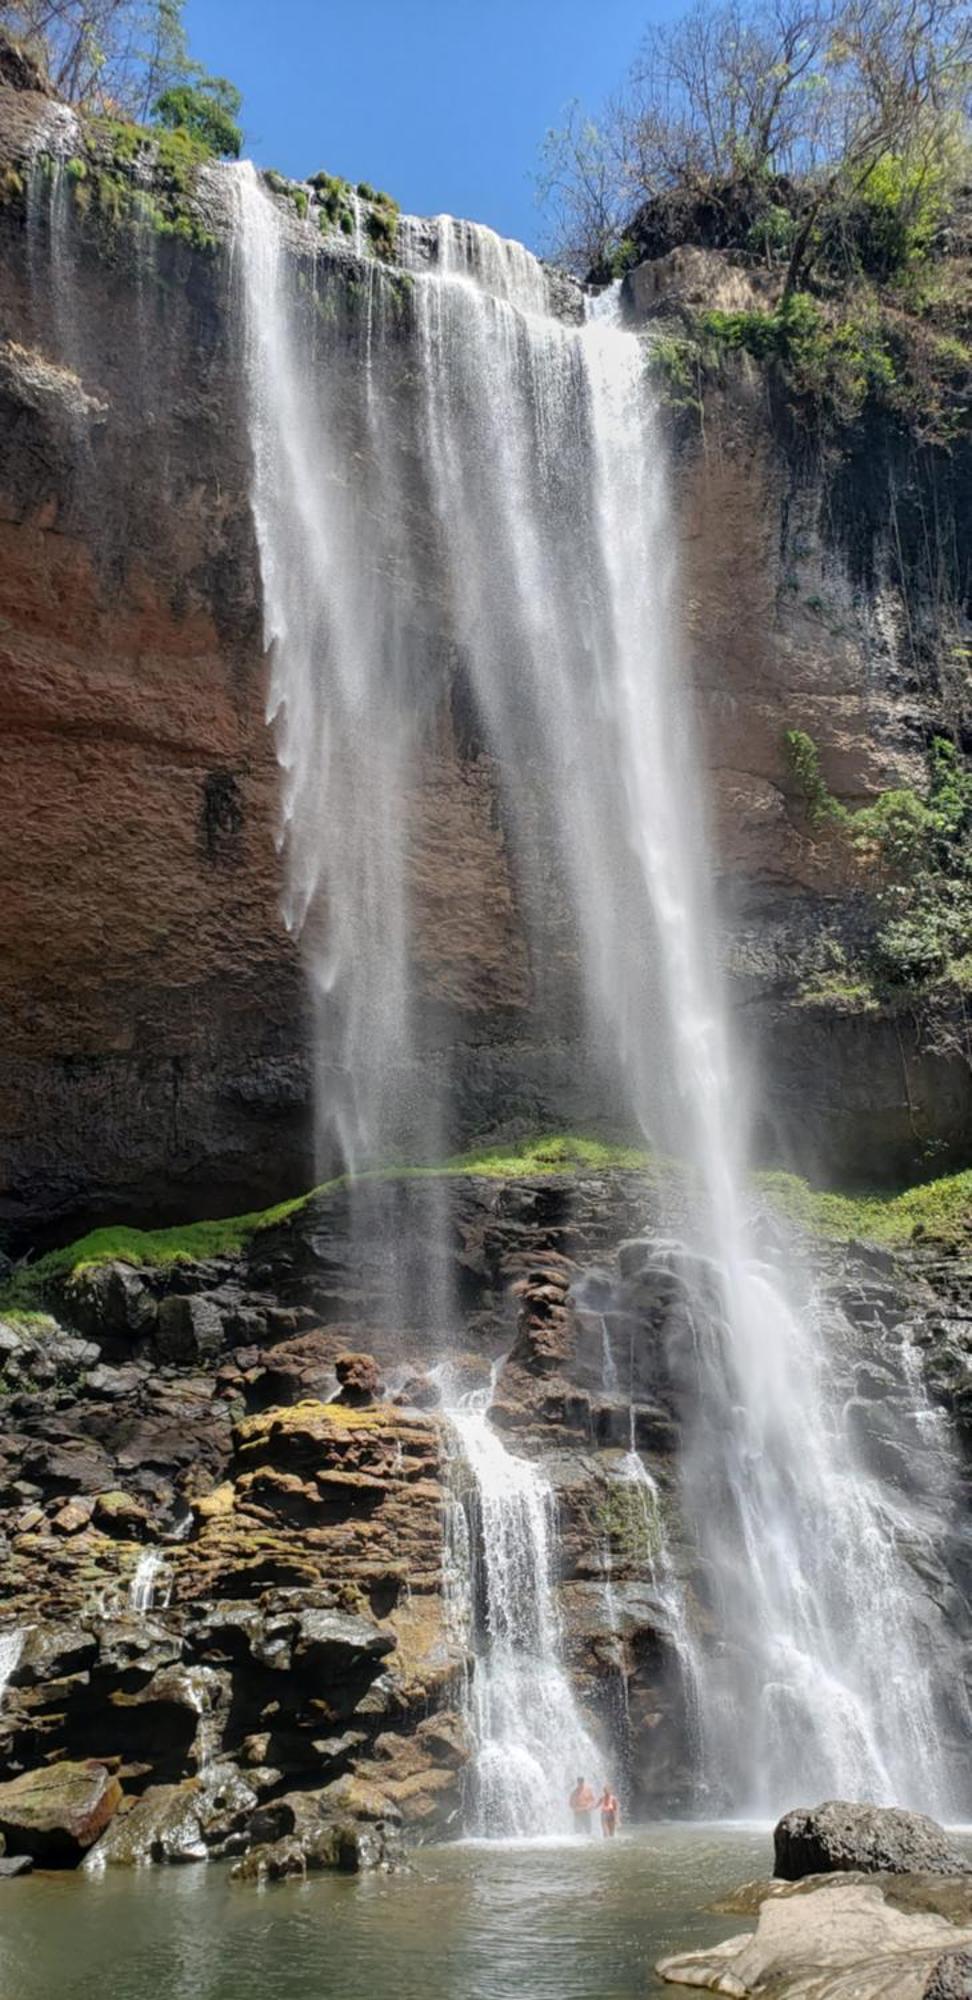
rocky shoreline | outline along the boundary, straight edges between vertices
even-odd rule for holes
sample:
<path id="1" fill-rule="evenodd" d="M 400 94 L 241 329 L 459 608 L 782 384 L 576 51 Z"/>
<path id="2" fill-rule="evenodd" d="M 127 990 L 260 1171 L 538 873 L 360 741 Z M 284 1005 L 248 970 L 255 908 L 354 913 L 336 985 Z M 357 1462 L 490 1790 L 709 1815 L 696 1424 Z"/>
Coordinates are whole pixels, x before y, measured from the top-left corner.
<path id="1" fill-rule="evenodd" d="M 772 1880 L 749 1884 L 718 1906 L 724 1913 L 756 1915 L 756 1928 L 706 1950 L 683 1953 L 662 1960 L 655 1969 L 665 1982 L 730 1996 L 736 2000 L 850 2000 L 965 2000 L 972 1992 L 972 1874 L 965 1859 L 951 1848 L 945 1831 L 923 1815 L 836 1801 L 787 1814 L 775 1830 L 775 1871 Z"/>

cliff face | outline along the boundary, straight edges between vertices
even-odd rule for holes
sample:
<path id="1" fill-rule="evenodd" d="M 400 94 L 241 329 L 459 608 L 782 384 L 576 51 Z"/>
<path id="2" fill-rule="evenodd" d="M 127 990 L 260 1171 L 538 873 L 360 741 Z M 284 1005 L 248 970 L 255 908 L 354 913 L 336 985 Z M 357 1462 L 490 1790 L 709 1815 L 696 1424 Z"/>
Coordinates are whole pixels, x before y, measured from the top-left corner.
<path id="1" fill-rule="evenodd" d="M 5 90 L 2 133 L 15 158 L 0 215 L 4 277 L 0 357 L 0 528 L 2 707 L 5 1034 L 0 1069 L 4 1212 L 10 1220 L 79 1204 L 249 1202 L 274 1176 L 297 1181 L 306 1171 L 301 983 L 294 953 L 281 927 L 276 851 L 277 777 L 272 742 L 266 729 L 255 554 L 246 498 L 247 462 L 228 353 L 223 278 L 215 259 L 153 236 L 150 254 L 112 256 L 73 228 L 71 187 L 22 164 L 25 145 L 41 143 L 48 100 Z"/>
<path id="2" fill-rule="evenodd" d="M 0 742 L 6 809 L 0 834 L 8 893 L 3 982 L 6 1026 L 0 1061 L 0 1219 L 15 1227 L 82 1209 L 183 1214 L 235 1210 L 311 1178 L 308 1033 L 298 955 L 281 922 L 277 768 L 268 728 L 231 253 L 203 177 L 194 205 L 167 187 L 163 228 L 110 225 L 111 171 L 92 211 L 63 165 L 45 168 L 45 135 L 65 112 L 40 95 L 0 85 L 0 579 Z M 941 688 L 907 656 L 904 605 L 879 568 L 866 584 L 827 529 L 827 494 L 788 457 L 761 394 L 743 378 L 707 394 L 701 435 L 683 447 L 672 476 L 686 614 L 706 721 L 742 1028 L 761 1048 L 769 1082 L 766 1151 L 812 1153 L 831 1171 L 895 1172 L 917 1164 L 929 1139 L 955 1151 L 972 1105 L 964 1047 L 929 1049 L 926 1022 L 801 1000 L 822 931 L 854 934 L 862 888 L 799 823 L 782 763 L 781 733 L 794 724 L 816 735 L 833 788 L 856 800 L 894 782 L 920 782 L 923 744 L 942 709 Z M 460 1134 L 482 1132 L 510 1120 L 577 1122 L 604 1107 L 575 1060 L 571 996 L 539 992 L 527 953 L 494 776 L 466 710 L 460 673 L 434 604 L 423 643 L 437 687 L 408 838 L 428 1036 L 455 1078 Z"/>

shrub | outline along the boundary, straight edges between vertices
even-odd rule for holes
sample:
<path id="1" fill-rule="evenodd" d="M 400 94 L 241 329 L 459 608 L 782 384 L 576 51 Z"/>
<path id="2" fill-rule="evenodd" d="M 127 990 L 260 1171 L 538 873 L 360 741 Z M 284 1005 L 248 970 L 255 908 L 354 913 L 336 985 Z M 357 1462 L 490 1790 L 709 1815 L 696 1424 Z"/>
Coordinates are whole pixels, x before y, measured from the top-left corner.
<path id="1" fill-rule="evenodd" d="M 202 76 L 195 82 L 178 83 L 161 94 L 154 107 L 155 116 L 163 126 L 188 133 L 212 156 L 238 158 L 242 148 L 242 129 L 236 121 L 242 104 L 241 92 L 225 78 Z"/>

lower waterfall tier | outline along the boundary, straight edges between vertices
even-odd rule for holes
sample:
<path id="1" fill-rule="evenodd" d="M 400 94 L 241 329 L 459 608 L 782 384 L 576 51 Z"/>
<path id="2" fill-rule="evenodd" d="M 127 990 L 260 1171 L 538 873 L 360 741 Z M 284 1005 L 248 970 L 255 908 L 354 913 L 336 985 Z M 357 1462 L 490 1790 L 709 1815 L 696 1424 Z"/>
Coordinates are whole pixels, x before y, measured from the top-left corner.
<path id="1" fill-rule="evenodd" d="M 683 1420 L 670 1372 L 672 1302 L 643 1276 L 646 1253 L 663 1254 L 677 1220 L 637 1170 L 523 1176 L 383 1179 L 319 1195 L 237 1253 L 165 1266 L 93 1265 L 52 1286 L 49 1319 L 0 1321 L 7 1387 L 0 1525 L 7 1540 L 0 1717 L 0 1826 L 17 1775 L 107 1758 L 132 1804 L 98 1838 L 104 1860 L 228 1853 L 253 1870 L 366 1861 L 400 1838 L 447 1837 L 477 1823 L 475 1681 L 489 1650 L 471 1634 L 444 1556 L 457 1441 L 441 1388 L 479 1424 L 496 1375 L 482 1447 L 518 1469 L 520 1490 L 494 1488 L 508 1518 L 552 1500 L 547 1608 L 525 1589 L 505 1636 L 495 1610 L 505 1562 L 493 1525 L 494 1642 L 530 1640 L 522 1620 L 552 1619 L 568 1708 L 591 1743 L 589 1780 L 612 1779 L 627 1816 L 722 1813 L 747 1803 L 746 1778 L 700 1737 L 691 1674 L 727 1657 L 720 1607 L 681 1500 L 677 1468 Z M 960 1811 L 969 1811 L 962 1715 L 969 1658 L 967 1529 L 956 1509 L 969 1422 L 962 1363 L 972 1272 L 963 1258 L 820 1245 L 820 1300 L 842 1409 L 864 1463 L 893 1505 L 926 1620 L 928 1660 Z M 400 1245 L 431 1243 L 435 1231 L 460 1301 L 457 1322 L 440 1326 L 402 1282 Z M 554 1813 L 563 1814 L 579 1752 L 567 1736 L 544 1773 Z M 785 1775 L 767 1810 L 799 1803 Z M 604 1287 L 625 1293 L 607 1315 L 611 1355 L 605 1351 Z M 486 1513 L 470 1509 L 470 1528 L 484 1533 Z"/>

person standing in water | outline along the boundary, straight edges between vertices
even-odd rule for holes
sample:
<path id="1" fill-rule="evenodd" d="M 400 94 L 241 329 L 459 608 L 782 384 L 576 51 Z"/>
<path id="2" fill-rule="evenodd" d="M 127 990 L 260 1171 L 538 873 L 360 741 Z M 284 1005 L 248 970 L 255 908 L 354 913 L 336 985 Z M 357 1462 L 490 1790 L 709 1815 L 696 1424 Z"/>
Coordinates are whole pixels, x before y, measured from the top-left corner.
<path id="1" fill-rule="evenodd" d="M 595 1795 L 583 1776 L 579 1776 L 570 1795 L 569 1804 L 573 1816 L 575 1833 L 589 1836 L 591 1832 L 591 1814 L 597 1802 Z"/>
<path id="2" fill-rule="evenodd" d="M 614 1838 L 619 1819 L 619 1802 L 609 1785 L 605 1783 L 599 1803 L 602 1834 L 604 1838 Z"/>

